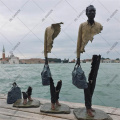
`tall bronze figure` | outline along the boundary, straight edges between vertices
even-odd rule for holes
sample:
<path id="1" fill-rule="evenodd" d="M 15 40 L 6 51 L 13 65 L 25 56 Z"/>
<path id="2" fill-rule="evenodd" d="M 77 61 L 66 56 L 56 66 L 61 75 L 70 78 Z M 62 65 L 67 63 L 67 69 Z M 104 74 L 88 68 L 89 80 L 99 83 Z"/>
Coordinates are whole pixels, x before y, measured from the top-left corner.
<path id="1" fill-rule="evenodd" d="M 86 14 L 88 18 L 87 22 L 85 22 L 81 24 L 80 25 L 78 34 L 77 49 L 77 64 L 80 65 L 80 54 L 86 51 L 84 50 L 86 49 L 84 49 L 89 40 L 92 42 L 93 40 L 93 36 L 100 33 L 103 28 L 101 24 L 95 21 L 94 20 L 96 14 L 96 10 L 94 6 L 92 5 L 91 5 L 86 8 Z M 84 89 L 84 93 L 85 101 L 86 111 L 88 115 L 88 116 L 93 117 L 94 117 L 93 112 L 95 112 L 95 111 L 92 107 L 92 98 L 94 91 L 96 83 L 97 74 L 99 67 L 101 56 L 99 55 L 93 55 L 92 59 L 91 68 L 91 69 L 88 80 L 88 88 Z"/>

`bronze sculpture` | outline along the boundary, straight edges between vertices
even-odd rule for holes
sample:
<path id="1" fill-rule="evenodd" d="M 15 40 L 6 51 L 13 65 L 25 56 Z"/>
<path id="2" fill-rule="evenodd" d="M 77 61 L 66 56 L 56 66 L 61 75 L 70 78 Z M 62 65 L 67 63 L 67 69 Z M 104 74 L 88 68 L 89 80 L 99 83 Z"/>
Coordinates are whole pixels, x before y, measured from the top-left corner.
<path id="1" fill-rule="evenodd" d="M 46 28 L 45 32 L 44 43 L 44 51 L 45 61 L 45 65 L 48 65 L 48 53 L 51 53 L 51 50 L 53 46 L 53 42 L 56 37 L 57 37 L 60 32 L 61 29 L 60 26 L 61 28 L 60 24 L 64 24 L 62 22 L 60 23 L 52 24 L 51 26 Z M 50 77 L 50 87 L 51 101 L 51 109 L 54 110 L 55 110 L 55 102 L 57 106 L 60 106 L 61 105 L 58 100 L 59 98 L 59 96 L 60 90 L 62 86 L 62 81 L 60 81 L 62 80 L 58 81 L 56 88 L 54 85 L 54 83 L 52 77 Z"/>
<path id="2" fill-rule="evenodd" d="M 100 33 L 103 28 L 101 24 L 95 21 L 94 20 L 96 14 L 96 10 L 94 6 L 92 5 L 91 5 L 86 8 L 86 14 L 88 18 L 87 22 L 85 22 L 81 24 L 80 25 L 78 34 L 77 47 L 77 63 L 75 64 L 80 65 L 80 54 L 84 52 L 86 51 L 84 49 L 89 40 L 92 42 L 93 38 L 93 36 Z M 94 91 L 96 83 L 97 72 L 98 72 L 101 56 L 100 55 L 96 56 L 98 55 L 93 55 L 91 66 L 91 71 L 89 75 L 88 82 L 89 80 L 88 87 L 89 88 L 84 89 L 85 103 L 86 109 L 88 116 L 93 117 L 94 117 L 93 113 L 92 112 L 96 111 L 91 107 L 92 105 L 92 98 Z"/>
<path id="3" fill-rule="evenodd" d="M 60 105 L 58 98 L 59 100 L 59 95 L 62 85 L 62 80 L 61 80 L 57 82 L 57 86 L 55 88 L 54 83 L 52 77 L 50 79 L 50 86 L 51 100 L 51 109 L 54 110 L 55 110 L 55 103 L 57 106 L 61 106 L 61 103 Z"/>
<path id="4" fill-rule="evenodd" d="M 23 96 L 23 99 L 18 99 L 13 105 L 13 107 L 24 108 L 36 108 L 40 106 L 40 102 L 41 101 L 37 100 L 31 98 L 32 92 L 32 87 L 29 86 L 26 92 L 22 92 Z"/>
<path id="5" fill-rule="evenodd" d="M 33 101 L 32 97 L 31 99 L 32 91 L 32 87 L 29 86 L 26 92 L 22 92 L 23 94 L 23 104 L 26 105 L 27 103 L 27 97 L 29 101 Z"/>
<path id="6" fill-rule="evenodd" d="M 61 23 L 57 23 L 53 24 L 50 26 L 46 28 L 44 38 L 44 52 L 45 60 L 45 64 L 48 64 L 48 53 L 52 53 L 51 52 L 53 46 L 53 42 L 56 37 L 57 37 L 60 32 L 61 29 L 60 26 L 61 28 L 60 24 L 64 24 L 62 22 Z"/>

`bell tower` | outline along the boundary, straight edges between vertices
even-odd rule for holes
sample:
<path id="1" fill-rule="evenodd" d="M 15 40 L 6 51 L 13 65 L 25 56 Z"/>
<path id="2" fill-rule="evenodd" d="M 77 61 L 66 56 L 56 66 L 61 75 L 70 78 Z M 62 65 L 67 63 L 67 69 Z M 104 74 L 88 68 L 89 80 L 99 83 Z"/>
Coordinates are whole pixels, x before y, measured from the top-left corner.
<path id="1" fill-rule="evenodd" d="M 5 49 L 3 45 L 3 47 L 2 58 L 3 59 L 5 59 Z"/>

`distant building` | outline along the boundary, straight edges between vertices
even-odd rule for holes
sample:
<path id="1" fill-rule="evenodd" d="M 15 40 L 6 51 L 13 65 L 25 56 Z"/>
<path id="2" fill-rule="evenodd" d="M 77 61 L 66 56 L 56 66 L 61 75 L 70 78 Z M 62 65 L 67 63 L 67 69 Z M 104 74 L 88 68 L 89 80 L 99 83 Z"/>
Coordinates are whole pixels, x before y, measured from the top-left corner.
<path id="1" fill-rule="evenodd" d="M 70 62 L 68 63 L 75 63 L 77 61 L 74 59 Z"/>
<path id="2" fill-rule="evenodd" d="M 80 60 L 81 63 L 86 63 L 86 60 Z"/>
<path id="3" fill-rule="evenodd" d="M 86 63 L 91 63 L 93 61 L 90 59 L 85 59 Z"/>
<path id="4" fill-rule="evenodd" d="M 60 62 L 65 63 L 69 63 L 69 58 L 68 60 L 66 59 L 65 59 Z"/>
<path id="5" fill-rule="evenodd" d="M 120 63 L 120 60 L 114 60 L 114 63 Z"/>
<path id="6" fill-rule="evenodd" d="M 14 56 L 13 53 L 10 55 L 9 64 L 19 64 L 19 58 Z"/>
<path id="7" fill-rule="evenodd" d="M 2 56 L 2 58 L 0 60 L 0 64 L 19 64 L 19 58 L 14 56 L 13 53 L 9 56 L 11 57 L 7 56 L 9 57 L 5 57 L 5 49 L 3 45 Z"/>
<path id="8" fill-rule="evenodd" d="M 0 64 L 9 64 L 9 57 L 5 57 L 5 49 L 3 45 L 2 57 L 0 60 Z"/>
<path id="9" fill-rule="evenodd" d="M 105 59 L 101 62 L 106 63 L 112 63 L 112 60 L 108 59 Z"/>
<path id="10" fill-rule="evenodd" d="M 49 63 L 61 63 L 61 59 L 57 58 L 48 58 Z"/>
<path id="11" fill-rule="evenodd" d="M 2 59 L 6 60 L 5 59 L 5 49 L 3 45 L 3 48 Z"/>
<path id="12" fill-rule="evenodd" d="M 44 63 L 46 62 L 42 59 L 38 58 L 33 58 L 29 59 L 20 59 L 20 64 L 39 64 Z"/>

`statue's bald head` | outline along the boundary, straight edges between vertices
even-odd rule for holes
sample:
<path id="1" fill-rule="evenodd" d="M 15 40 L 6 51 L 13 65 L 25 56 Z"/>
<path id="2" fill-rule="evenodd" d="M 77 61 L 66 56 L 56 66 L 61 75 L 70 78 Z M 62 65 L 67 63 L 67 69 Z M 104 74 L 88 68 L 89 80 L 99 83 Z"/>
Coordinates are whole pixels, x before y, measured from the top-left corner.
<path id="1" fill-rule="evenodd" d="M 86 9 L 86 14 L 88 18 L 94 18 L 96 13 L 96 9 L 93 5 L 89 5 Z"/>
<path id="2" fill-rule="evenodd" d="M 96 12 L 96 8 L 92 5 L 88 5 L 90 6 L 86 7 L 86 15 L 88 11 L 90 9 L 94 9 Z"/>

